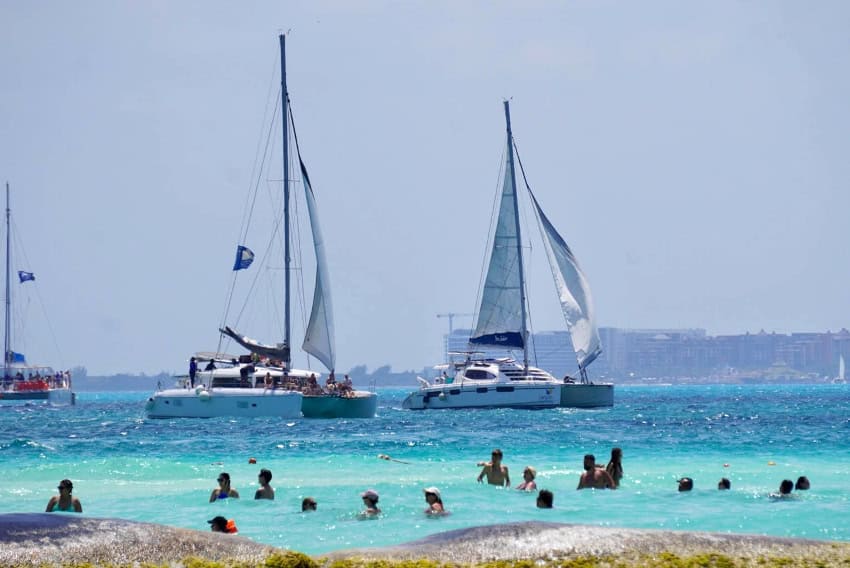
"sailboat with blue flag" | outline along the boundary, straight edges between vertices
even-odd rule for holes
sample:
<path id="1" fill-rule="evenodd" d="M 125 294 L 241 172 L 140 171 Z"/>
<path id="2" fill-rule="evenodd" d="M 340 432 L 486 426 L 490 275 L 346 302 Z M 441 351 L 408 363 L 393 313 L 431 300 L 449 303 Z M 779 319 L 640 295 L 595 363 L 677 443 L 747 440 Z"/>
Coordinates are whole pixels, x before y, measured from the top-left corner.
<path id="1" fill-rule="evenodd" d="M 453 376 L 442 377 L 434 384 L 419 376 L 420 388 L 409 394 L 403 402 L 403 408 L 415 410 L 451 408 L 487 408 L 498 407 L 531 408 L 572 407 L 586 408 L 612 406 L 614 402 L 613 384 L 590 382 L 586 369 L 602 352 L 589 285 L 570 248 L 549 220 L 526 182 L 526 188 L 540 228 L 561 307 L 576 355 L 579 379 L 558 379 L 549 372 L 531 365 L 529 343 L 529 320 L 516 168 L 525 176 L 517 154 L 511 129 L 509 101 L 504 102 L 507 136 L 507 145 L 503 185 L 498 197 L 499 211 L 475 328 L 469 340 L 470 349 L 461 360 L 452 363 Z M 504 356 L 483 357 L 482 349 L 504 351 Z M 507 354 L 514 351 L 522 351 L 521 360 Z"/>
<path id="2" fill-rule="evenodd" d="M 238 244 L 233 268 L 234 277 L 220 330 L 219 348 L 215 352 L 197 353 L 193 359 L 189 375 L 178 388 L 158 390 L 148 401 L 146 406 L 148 417 L 264 416 L 320 418 L 370 418 L 376 416 L 377 398 L 376 392 L 356 389 L 348 381 L 335 379 L 336 352 L 329 272 L 325 244 L 320 227 L 316 197 L 299 150 L 286 80 L 285 35 L 280 35 L 281 83 L 279 103 L 282 138 L 282 189 L 280 197 L 272 197 L 272 205 L 263 211 L 276 211 L 275 217 L 268 227 L 269 244 L 259 257 L 245 244 Z M 294 368 L 292 355 L 293 319 L 294 306 L 301 303 L 305 293 L 303 282 L 293 278 L 293 274 L 304 275 L 304 261 L 297 245 L 303 238 L 311 241 L 315 265 L 314 285 L 309 320 L 304 323 L 303 351 L 317 360 L 329 371 L 328 381 L 323 380 L 321 371 Z M 235 329 L 246 310 L 262 277 L 268 277 L 269 291 L 262 301 L 255 301 L 263 318 L 268 320 L 282 308 L 282 342 L 264 343 L 241 333 Z M 296 157 L 309 231 L 302 235 L 293 211 L 296 196 L 291 187 L 295 177 L 290 172 Z M 230 310 L 238 275 L 252 270 L 255 262 L 261 265 L 259 271 L 255 270 L 241 310 Z M 262 185 L 259 178 L 248 200 L 240 241 L 246 243 L 250 232 L 262 222 L 253 218 L 258 188 Z M 241 355 L 224 354 L 221 343 L 231 341 L 249 352 Z M 281 272 L 278 262 L 282 262 L 283 283 L 275 277 Z M 265 154 L 260 163 L 271 162 Z M 237 320 L 233 325 L 226 323 L 231 317 Z M 293 140 L 295 152 L 290 151 Z M 273 146 L 267 142 L 266 151 Z"/>
<path id="3" fill-rule="evenodd" d="M 2 379 L 0 386 L 0 401 L 45 401 L 58 404 L 75 404 L 75 395 L 71 388 L 71 377 L 68 371 L 55 371 L 49 366 L 28 364 L 24 354 L 16 351 L 13 345 L 13 301 L 11 240 L 12 231 L 9 183 L 6 187 L 6 252 L 5 275 L 5 302 L 4 363 Z M 33 286 L 36 280 L 35 274 L 29 271 L 17 270 L 18 284 L 22 286 Z"/>

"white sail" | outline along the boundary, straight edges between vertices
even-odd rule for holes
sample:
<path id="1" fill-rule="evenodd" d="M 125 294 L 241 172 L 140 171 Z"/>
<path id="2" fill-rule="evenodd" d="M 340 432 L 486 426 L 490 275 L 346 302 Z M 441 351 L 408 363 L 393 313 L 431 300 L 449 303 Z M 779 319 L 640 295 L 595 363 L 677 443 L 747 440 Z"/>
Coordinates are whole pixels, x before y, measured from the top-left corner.
<path id="1" fill-rule="evenodd" d="M 593 361 L 601 352 L 601 343 L 598 332 L 589 285 L 570 248 L 545 215 L 532 191 L 528 188 L 544 233 L 547 253 L 562 309 L 577 357 L 579 368 L 583 369 Z"/>
<path id="2" fill-rule="evenodd" d="M 522 309 L 521 270 L 518 243 L 519 239 L 517 218 L 516 191 L 511 158 L 513 150 L 512 142 L 509 138 L 507 147 L 505 172 L 499 212 L 490 260 L 476 326 L 470 342 L 477 344 L 522 348 L 524 341 Z"/>
<path id="3" fill-rule="evenodd" d="M 335 369 L 335 353 L 333 312 L 329 286 L 330 282 L 324 243 L 321 232 L 315 199 L 305 166 L 301 161 L 301 170 L 316 259 L 316 274 L 312 308 L 302 347 L 307 352 L 318 358 L 329 370 Z"/>

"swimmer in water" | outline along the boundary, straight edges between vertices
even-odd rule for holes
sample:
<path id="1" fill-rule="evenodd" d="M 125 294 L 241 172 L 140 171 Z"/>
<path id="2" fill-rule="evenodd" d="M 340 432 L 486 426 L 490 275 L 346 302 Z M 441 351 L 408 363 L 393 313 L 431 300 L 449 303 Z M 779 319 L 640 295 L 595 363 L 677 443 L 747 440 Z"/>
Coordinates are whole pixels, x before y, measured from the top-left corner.
<path id="1" fill-rule="evenodd" d="M 235 489 L 231 488 L 230 481 L 230 475 L 225 472 L 221 472 L 218 477 L 217 480 L 219 487 L 213 490 L 210 497 L 209 502 L 214 502 L 220 499 L 235 498 L 239 498 L 239 492 Z"/>

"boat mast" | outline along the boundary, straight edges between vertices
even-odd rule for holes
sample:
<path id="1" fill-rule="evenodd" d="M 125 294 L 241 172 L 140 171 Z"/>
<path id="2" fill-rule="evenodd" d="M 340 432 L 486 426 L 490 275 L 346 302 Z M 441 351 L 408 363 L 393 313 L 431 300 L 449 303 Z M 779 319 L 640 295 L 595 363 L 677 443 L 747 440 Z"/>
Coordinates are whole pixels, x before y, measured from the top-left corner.
<path id="1" fill-rule="evenodd" d="M 4 343 L 4 378 L 9 377 L 9 369 L 11 346 L 11 309 L 10 286 L 10 213 L 9 195 L 10 193 L 9 184 L 7 181 L 6 186 L 6 252 L 5 275 L 5 320 Z"/>
<path id="2" fill-rule="evenodd" d="M 288 121 L 288 95 L 286 81 L 285 34 L 280 34 L 279 39 L 280 43 L 281 73 L 282 121 L 283 177 L 284 199 L 284 245 L 285 265 L 284 269 L 285 277 L 285 306 L 284 341 L 286 349 L 284 361 L 286 367 L 290 368 L 291 357 L 290 352 L 290 285 L 290 246 L 289 175 Z"/>
<path id="3" fill-rule="evenodd" d="M 528 373 L 529 364 L 528 357 L 528 339 L 525 282 L 524 269 L 522 253 L 522 244 L 519 215 L 517 189 L 514 160 L 514 148 L 511 127 L 509 101 L 505 100 L 504 103 L 508 143 L 508 160 L 513 191 L 513 200 L 516 236 L 516 241 L 519 269 L 519 280 L 521 304 L 521 315 L 522 327 L 521 332 L 523 343 L 523 359 L 524 373 Z"/>

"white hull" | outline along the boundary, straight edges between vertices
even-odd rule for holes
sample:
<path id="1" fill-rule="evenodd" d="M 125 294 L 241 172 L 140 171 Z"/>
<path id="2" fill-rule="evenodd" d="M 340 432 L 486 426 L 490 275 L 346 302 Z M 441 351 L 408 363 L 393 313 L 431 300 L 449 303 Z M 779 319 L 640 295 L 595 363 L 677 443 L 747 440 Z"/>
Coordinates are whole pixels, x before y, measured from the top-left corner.
<path id="1" fill-rule="evenodd" d="M 403 408 L 413 410 L 476 408 L 493 408 L 500 407 L 533 409 L 558 407 L 560 400 L 560 385 L 547 383 L 537 384 L 529 381 L 522 384 L 509 385 L 503 384 L 477 385 L 473 384 L 459 385 L 449 384 L 421 389 L 408 395 L 403 402 Z"/>
<path id="2" fill-rule="evenodd" d="M 66 404 L 71 405 L 75 404 L 75 393 L 68 388 L 55 388 L 39 391 L 24 391 L 0 390 L 0 402 L 5 401 L 23 401 L 44 400 L 53 404 Z"/>
<path id="3" fill-rule="evenodd" d="M 278 389 L 252 388 L 210 388 L 197 387 L 193 390 L 185 389 L 170 389 L 158 391 L 146 402 L 146 413 L 149 418 L 207 418 L 223 416 L 252 417 L 267 417 L 296 418 L 301 417 L 302 396 L 300 392 Z"/>

